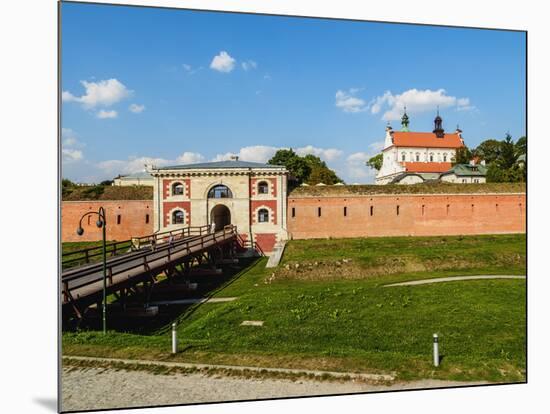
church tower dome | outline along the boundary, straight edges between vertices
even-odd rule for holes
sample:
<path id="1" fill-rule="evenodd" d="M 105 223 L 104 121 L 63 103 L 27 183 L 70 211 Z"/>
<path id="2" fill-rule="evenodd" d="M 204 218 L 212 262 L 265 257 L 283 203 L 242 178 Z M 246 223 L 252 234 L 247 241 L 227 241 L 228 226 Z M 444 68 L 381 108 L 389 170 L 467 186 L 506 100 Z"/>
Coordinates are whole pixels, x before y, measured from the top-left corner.
<path id="1" fill-rule="evenodd" d="M 401 124 L 402 126 L 401 131 L 404 132 L 408 132 L 410 131 L 408 125 L 409 127 L 409 118 L 406 112 L 406 107 L 404 107 L 404 113 L 401 120 Z"/>
<path id="2" fill-rule="evenodd" d="M 437 115 L 434 120 L 434 128 L 433 133 L 435 133 L 438 138 L 443 138 L 444 136 L 444 130 L 442 126 L 442 119 L 439 114 L 439 109 L 438 107 L 437 114 Z"/>

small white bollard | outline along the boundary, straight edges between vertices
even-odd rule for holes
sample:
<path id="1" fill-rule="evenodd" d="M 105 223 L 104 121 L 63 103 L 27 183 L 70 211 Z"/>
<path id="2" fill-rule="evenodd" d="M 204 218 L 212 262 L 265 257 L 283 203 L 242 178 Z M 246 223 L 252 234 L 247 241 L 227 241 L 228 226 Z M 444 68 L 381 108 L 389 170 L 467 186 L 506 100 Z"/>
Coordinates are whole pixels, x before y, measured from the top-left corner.
<path id="1" fill-rule="evenodd" d="M 438 367 L 439 365 L 439 356 L 438 339 L 438 335 L 434 333 L 433 336 L 433 360 L 434 366 Z"/>
<path id="2" fill-rule="evenodd" d="M 173 323 L 172 326 L 172 354 L 176 354 L 177 352 L 177 338 L 176 323 Z"/>

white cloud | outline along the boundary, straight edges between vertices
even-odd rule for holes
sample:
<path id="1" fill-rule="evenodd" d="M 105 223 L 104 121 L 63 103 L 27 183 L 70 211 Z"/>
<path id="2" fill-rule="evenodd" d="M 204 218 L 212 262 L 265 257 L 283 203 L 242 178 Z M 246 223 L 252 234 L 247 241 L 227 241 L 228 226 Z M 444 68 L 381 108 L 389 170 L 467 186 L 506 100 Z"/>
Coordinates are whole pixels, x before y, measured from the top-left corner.
<path id="1" fill-rule="evenodd" d="M 108 160 L 97 163 L 96 165 L 103 173 L 109 176 L 114 176 L 120 174 L 130 174 L 140 172 L 145 170 L 145 164 L 151 164 L 157 166 L 157 167 L 175 164 L 174 160 L 169 160 L 161 158 L 145 157 L 130 157 L 126 160 Z"/>
<path id="2" fill-rule="evenodd" d="M 116 79 L 109 79 L 96 82 L 81 81 L 80 83 L 85 87 L 85 94 L 79 97 L 75 96 L 70 91 L 62 91 L 62 100 L 66 102 L 76 102 L 81 103 L 84 107 L 86 109 L 94 108 L 98 106 L 110 106 L 132 95 L 133 91 L 129 90 L 126 86 Z"/>
<path id="3" fill-rule="evenodd" d="M 335 103 L 336 107 L 341 108 L 344 112 L 353 113 L 357 113 L 366 110 L 366 103 L 364 100 L 357 97 L 354 95 L 360 90 L 356 88 L 350 88 L 347 92 L 342 90 L 338 90 L 335 95 Z"/>
<path id="4" fill-rule="evenodd" d="M 198 153 L 190 152 L 184 152 L 178 157 L 176 161 L 179 163 L 184 164 L 190 164 L 197 163 L 201 162 L 205 160 L 205 158 L 202 154 Z"/>
<path id="5" fill-rule="evenodd" d="M 62 158 L 64 162 L 73 162 L 81 160 L 83 158 L 83 154 L 81 150 L 67 148 L 63 148 L 62 151 Z"/>
<path id="6" fill-rule="evenodd" d="M 69 128 L 62 128 L 61 135 L 62 151 L 62 161 L 65 163 L 73 163 L 82 160 L 84 157 L 83 150 L 82 152 L 81 148 L 86 146 L 77 139 L 77 135 L 75 131 Z"/>
<path id="7" fill-rule="evenodd" d="M 134 103 L 130 105 L 129 108 L 130 111 L 137 114 L 143 112 L 145 109 L 145 105 L 139 105 Z"/>
<path id="8" fill-rule="evenodd" d="M 383 120 L 391 121 L 401 119 L 404 108 L 407 107 L 407 112 L 412 114 L 433 111 L 438 107 L 443 108 L 456 107 L 457 110 L 470 110 L 476 108 L 470 104 L 469 98 L 458 98 L 454 96 L 447 95 L 445 89 L 432 90 L 428 89 L 422 90 L 414 89 L 410 89 L 400 94 L 393 95 L 390 91 L 386 91 L 384 94 L 373 99 L 368 106 L 372 114 L 378 114 L 383 108 L 387 108 L 382 117 Z"/>
<path id="9" fill-rule="evenodd" d="M 384 147 L 384 142 L 383 140 L 381 141 L 377 141 L 372 143 L 368 145 L 368 148 L 372 151 L 377 153 L 381 151 Z"/>
<path id="10" fill-rule="evenodd" d="M 217 154 L 211 161 L 218 161 L 229 160 L 233 156 L 238 156 L 240 160 L 253 162 L 266 163 L 276 152 L 280 148 L 276 147 L 260 145 L 243 147 L 237 153 L 229 152 L 222 154 Z"/>
<path id="11" fill-rule="evenodd" d="M 65 102 L 71 102 L 78 101 L 78 98 L 71 94 L 70 92 L 66 91 L 62 91 L 62 101 Z"/>
<path id="12" fill-rule="evenodd" d="M 309 145 L 304 147 L 298 148 L 295 151 L 298 155 L 303 156 L 309 154 L 311 154 L 319 157 L 325 161 L 333 161 L 339 158 L 343 153 L 343 151 L 333 148 L 329 148 L 327 149 L 323 148 L 319 148 Z"/>
<path id="13" fill-rule="evenodd" d="M 167 159 L 159 157 L 137 156 L 130 157 L 125 160 L 107 160 L 97 163 L 89 163 L 78 170 L 83 172 L 83 168 L 94 169 L 87 172 L 88 181 L 99 181 L 113 177 L 119 174 L 129 174 L 144 171 L 146 164 L 151 164 L 158 167 L 181 164 L 190 164 L 204 162 L 209 158 L 200 153 L 186 151 L 174 159 Z M 318 156 L 326 162 L 328 167 L 336 171 L 337 175 L 349 183 L 354 182 L 372 182 L 376 173 L 368 168 L 365 163 L 375 152 L 371 154 L 370 150 L 374 150 L 377 143 L 369 145 L 367 152 L 358 152 L 347 155 L 342 150 L 335 148 L 320 148 L 310 145 L 295 149 L 295 152 L 302 156 L 308 154 L 312 154 Z M 280 149 L 288 149 L 288 147 L 279 147 L 263 145 L 254 145 L 240 148 L 237 152 L 229 152 L 215 155 L 210 161 L 216 161 L 229 160 L 231 156 L 238 156 L 240 160 L 253 162 L 266 163 Z M 74 159 L 79 157 L 78 153 L 71 153 L 64 154 L 64 158 Z M 74 177 L 75 180 L 83 177 Z"/>
<path id="14" fill-rule="evenodd" d="M 266 80 L 270 80 L 273 78 L 268 74 L 264 74 L 263 79 Z"/>
<path id="15" fill-rule="evenodd" d="M 362 182 L 373 182 L 376 172 L 364 164 L 374 155 L 366 152 L 357 152 L 349 155 L 346 160 L 346 164 L 344 176 L 351 181 L 359 180 Z"/>
<path id="16" fill-rule="evenodd" d="M 205 160 L 205 157 L 201 153 L 188 152 L 184 152 L 174 160 L 157 157 L 139 156 L 141 157 L 134 156 L 130 157 L 126 160 L 107 160 L 97 163 L 96 166 L 102 172 L 102 176 L 107 177 L 115 176 L 119 174 L 130 174 L 140 172 L 145 170 L 145 165 L 153 165 L 157 167 L 172 165 L 197 163 Z"/>
<path id="17" fill-rule="evenodd" d="M 459 98 L 457 101 L 457 111 L 465 111 L 476 110 L 476 108 L 475 106 L 470 104 L 470 102 L 469 98 Z"/>
<path id="18" fill-rule="evenodd" d="M 225 73 L 231 72 L 234 68 L 236 60 L 232 57 L 225 51 L 221 51 L 218 55 L 214 56 L 210 65 L 210 68 L 217 71 Z"/>
<path id="19" fill-rule="evenodd" d="M 258 68 L 257 67 L 257 62 L 256 62 L 252 60 L 248 60 L 241 63 L 242 68 L 246 71 L 254 69 Z"/>
<path id="20" fill-rule="evenodd" d="M 73 146 L 77 144 L 78 142 L 76 132 L 69 128 L 62 128 L 61 139 L 62 137 L 62 145 L 65 146 Z"/>
<path id="21" fill-rule="evenodd" d="M 97 118 L 102 119 L 110 119 L 117 118 L 118 114 L 116 110 L 108 110 L 110 111 L 105 110 L 101 109 L 103 110 L 98 111 L 96 115 Z"/>
<path id="22" fill-rule="evenodd" d="M 202 66 L 194 68 L 191 65 L 184 63 L 182 66 L 184 70 L 187 74 L 192 75 L 203 69 L 203 67 Z"/>

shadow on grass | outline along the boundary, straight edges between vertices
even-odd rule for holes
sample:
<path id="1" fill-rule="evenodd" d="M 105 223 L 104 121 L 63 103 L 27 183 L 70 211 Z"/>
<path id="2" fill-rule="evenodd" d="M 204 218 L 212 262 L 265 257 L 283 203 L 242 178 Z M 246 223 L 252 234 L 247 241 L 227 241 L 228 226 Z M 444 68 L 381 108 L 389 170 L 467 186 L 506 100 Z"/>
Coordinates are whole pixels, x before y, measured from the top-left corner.
<path id="1" fill-rule="evenodd" d="M 256 264 L 261 258 L 240 258 L 238 264 L 221 265 L 222 274 L 178 276 L 170 280 L 166 279 L 155 284 L 148 298 L 144 292 L 128 296 L 125 309 L 117 299 L 109 304 L 107 315 L 107 328 L 111 331 L 145 335 L 160 334 L 169 330 L 173 322 L 178 322 L 189 318 L 203 303 L 158 305 L 158 314 L 149 317 L 143 314 L 147 303 L 174 301 L 185 299 L 209 298 L 226 288 L 245 274 L 247 270 Z M 86 317 L 80 324 L 79 330 L 102 330 L 102 324 L 101 314 L 95 307 L 88 310 Z M 196 289 L 191 290 L 186 288 L 187 284 L 197 284 Z M 76 326 L 66 327 L 65 331 L 76 331 Z"/>

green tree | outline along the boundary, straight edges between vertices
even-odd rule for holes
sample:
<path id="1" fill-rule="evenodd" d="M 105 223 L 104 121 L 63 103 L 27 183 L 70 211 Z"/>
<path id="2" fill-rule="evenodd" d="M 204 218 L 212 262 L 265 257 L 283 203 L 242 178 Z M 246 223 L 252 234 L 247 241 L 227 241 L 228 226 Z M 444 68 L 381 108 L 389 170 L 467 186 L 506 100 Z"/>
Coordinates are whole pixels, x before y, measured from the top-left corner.
<path id="1" fill-rule="evenodd" d="M 61 183 L 62 187 L 62 198 L 72 193 L 76 187 L 75 183 L 68 179 L 62 179 Z"/>
<path id="2" fill-rule="evenodd" d="M 275 154 L 268 162 L 269 164 L 286 166 L 291 176 L 291 186 L 298 185 L 306 181 L 311 172 L 311 168 L 305 160 L 299 156 L 291 149 L 280 149 Z"/>
<path id="3" fill-rule="evenodd" d="M 101 184 L 98 185 L 105 186 L 110 186 L 112 185 L 114 181 L 112 180 L 105 180 L 99 183 Z"/>
<path id="4" fill-rule="evenodd" d="M 366 163 L 366 165 L 378 171 L 381 169 L 383 161 L 383 154 L 381 153 L 375 156 L 370 158 Z"/>
<path id="5" fill-rule="evenodd" d="M 288 162 L 289 162 L 299 156 L 291 149 L 279 149 L 274 155 L 268 162 L 268 164 L 276 165 L 280 165 L 287 166 Z"/>
<path id="6" fill-rule="evenodd" d="M 75 183 L 70 180 L 65 178 L 66 179 L 62 179 L 62 187 L 64 188 L 68 188 L 75 187 Z"/>
<path id="7" fill-rule="evenodd" d="M 492 163 L 492 162 L 496 161 L 500 154 L 501 148 L 501 142 L 495 139 L 489 139 L 484 141 L 477 146 L 473 152 L 473 155 L 478 157 L 483 160 L 488 164 Z"/>
<path id="8" fill-rule="evenodd" d="M 472 157 L 472 153 L 470 149 L 466 146 L 465 146 L 458 148 L 456 151 L 455 160 L 454 158 L 453 164 L 467 164 L 471 161 Z"/>
<path id="9" fill-rule="evenodd" d="M 516 156 L 525 155 L 527 154 L 527 137 L 525 136 L 521 136 L 518 140 L 515 145 L 516 152 Z"/>
<path id="10" fill-rule="evenodd" d="M 486 178 L 488 182 L 519 182 L 526 181 L 527 177 L 527 170 L 525 166 L 523 168 L 518 165 L 517 160 L 519 156 L 526 153 L 526 137 L 521 137 L 515 145 L 510 134 L 507 134 L 504 140 L 500 142 L 499 154 L 496 160 L 489 165 Z"/>
<path id="11" fill-rule="evenodd" d="M 279 149 L 267 163 L 274 165 L 283 165 L 289 170 L 290 176 L 290 188 L 303 183 L 313 184 L 322 183 L 330 185 L 335 184 L 342 181 L 333 170 L 328 167 L 325 162 L 315 155 L 309 154 L 303 157 L 300 156 L 291 149 Z"/>
<path id="12" fill-rule="evenodd" d="M 306 181 L 308 184 L 313 185 L 320 183 L 331 185 L 338 183 L 343 181 L 336 175 L 336 173 L 327 166 L 326 163 L 316 156 L 311 154 L 306 155 L 302 158 L 307 162 L 311 170 L 311 171 Z"/>
<path id="13" fill-rule="evenodd" d="M 516 153 L 516 149 L 514 143 L 510 134 L 506 134 L 505 140 L 501 142 L 500 148 L 500 152 L 499 156 L 496 161 L 501 169 L 506 170 L 513 168 L 516 164 L 517 158 Z"/>

